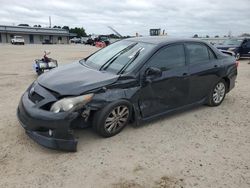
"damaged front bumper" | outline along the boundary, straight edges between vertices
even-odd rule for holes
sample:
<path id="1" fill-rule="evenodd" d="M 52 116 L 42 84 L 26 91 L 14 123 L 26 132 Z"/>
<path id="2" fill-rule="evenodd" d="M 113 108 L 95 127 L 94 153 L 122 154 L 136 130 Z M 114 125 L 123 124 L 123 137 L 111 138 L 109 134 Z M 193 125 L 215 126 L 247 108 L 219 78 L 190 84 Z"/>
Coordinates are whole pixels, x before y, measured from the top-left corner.
<path id="1" fill-rule="evenodd" d="M 26 131 L 27 135 L 35 141 L 40 144 L 48 148 L 75 152 L 77 147 L 77 141 L 72 134 L 71 123 L 74 120 L 79 116 L 79 112 L 67 112 L 55 113 L 34 107 L 34 103 L 30 102 L 27 90 L 22 97 L 19 104 L 17 111 L 17 116 L 20 123 Z"/>

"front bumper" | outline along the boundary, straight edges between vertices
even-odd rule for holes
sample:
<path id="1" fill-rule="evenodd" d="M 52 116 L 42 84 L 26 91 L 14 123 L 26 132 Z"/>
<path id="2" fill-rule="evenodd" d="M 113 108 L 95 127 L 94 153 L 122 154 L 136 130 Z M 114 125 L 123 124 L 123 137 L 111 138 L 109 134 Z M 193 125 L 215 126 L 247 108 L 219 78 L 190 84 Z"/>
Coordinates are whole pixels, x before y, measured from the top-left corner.
<path id="1" fill-rule="evenodd" d="M 72 130 L 70 126 L 72 121 L 78 117 L 79 113 L 77 112 L 67 112 L 55 113 L 40 109 L 35 107 L 35 105 L 30 99 L 29 101 L 28 92 L 25 92 L 20 101 L 17 111 L 17 116 L 20 123 L 26 131 L 27 135 L 35 141 L 40 144 L 48 148 L 61 150 L 68 151 L 76 151 L 77 141 L 72 134 Z"/>

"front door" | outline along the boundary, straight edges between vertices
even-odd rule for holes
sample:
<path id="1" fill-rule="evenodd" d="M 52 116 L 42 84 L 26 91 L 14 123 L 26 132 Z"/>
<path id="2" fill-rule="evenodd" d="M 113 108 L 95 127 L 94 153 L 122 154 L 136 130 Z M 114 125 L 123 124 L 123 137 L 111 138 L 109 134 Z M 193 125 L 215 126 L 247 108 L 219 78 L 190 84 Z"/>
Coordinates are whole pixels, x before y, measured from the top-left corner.
<path id="1" fill-rule="evenodd" d="M 180 106 L 185 105 L 188 95 L 189 87 L 188 74 L 188 70 L 186 64 L 184 48 L 184 44 L 172 44 L 174 45 L 164 47 L 159 50 L 151 57 L 142 70 L 142 74 L 144 77 L 142 82 L 142 86 L 139 99 L 139 104 L 143 118 L 149 117 L 153 115 L 162 113 Z M 146 78 L 145 71 L 151 68 L 155 68 L 161 71 L 161 75 L 151 76 L 150 78 Z"/>

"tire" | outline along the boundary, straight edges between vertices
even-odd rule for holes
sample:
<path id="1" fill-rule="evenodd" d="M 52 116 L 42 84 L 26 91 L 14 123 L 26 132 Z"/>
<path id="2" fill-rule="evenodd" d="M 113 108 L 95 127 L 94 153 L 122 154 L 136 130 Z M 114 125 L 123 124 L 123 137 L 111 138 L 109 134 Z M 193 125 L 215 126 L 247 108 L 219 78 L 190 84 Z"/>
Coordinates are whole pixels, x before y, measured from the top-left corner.
<path id="1" fill-rule="evenodd" d="M 39 69 L 38 68 L 37 73 L 38 76 L 44 73 L 44 71 Z"/>
<path id="2" fill-rule="evenodd" d="M 226 82 L 222 79 L 214 85 L 211 90 L 208 97 L 208 105 L 211 106 L 219 106 L 223 101 L 226 95 L 227 87 L 227 86 Z"/>
<path id="3" fill-rule="evenodd" d="M 128 101 L 124 100 L 120 100 L 109 104 L 102 109 L 98 111 L 94 114 L 93 121 L 93 127 L 96 132 L 100 135 L 104 137 L 111 137 L 117 134 L 122 131 L 122 129 L 126 126 L 130 119 L 132 110 L 131 104 Z"/>

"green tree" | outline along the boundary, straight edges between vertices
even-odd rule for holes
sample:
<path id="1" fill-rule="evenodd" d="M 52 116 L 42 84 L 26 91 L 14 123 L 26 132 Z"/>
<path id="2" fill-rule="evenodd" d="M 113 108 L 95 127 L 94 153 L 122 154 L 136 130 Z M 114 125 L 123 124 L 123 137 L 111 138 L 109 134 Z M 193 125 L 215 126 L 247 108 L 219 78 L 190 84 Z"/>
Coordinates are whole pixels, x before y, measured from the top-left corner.
<path id="1" fill-rule="evenodd" d="M 69 27 L 70 26 L 63 26 L 62 29 L 69 30 L 70 30 Z"/>
<path id="2" fill-rule="evenodd" d="M 57 25 L 53 26 L 53 28 L 59 28 L 60 30 L 61 26 L 55 26 Z"/>
<path id="3" fill-rule="evenodd" d="M 192 37 L 194 38 L 198 38 L 198 34 L 196 34 Z"/>
<path id="4" fill-rule="evenodd" d="M 76 27 L 75 28 L 71 28 L 69 31 L 70 33 L 74 33 L 78 35 L 77 36 L 78 38 L 82 37 L 86 37 L 87 35 L 84 28 L 80 28 Z"/>
<path id="5" fill-rule="evenodd" d="M 110 34 L 109 37 L 112 38 L 120 38 L 120 37 L 114 34 Z"/>

